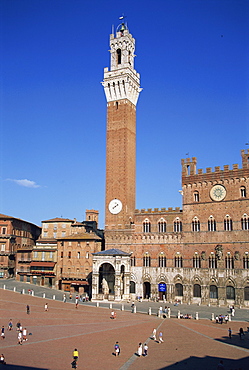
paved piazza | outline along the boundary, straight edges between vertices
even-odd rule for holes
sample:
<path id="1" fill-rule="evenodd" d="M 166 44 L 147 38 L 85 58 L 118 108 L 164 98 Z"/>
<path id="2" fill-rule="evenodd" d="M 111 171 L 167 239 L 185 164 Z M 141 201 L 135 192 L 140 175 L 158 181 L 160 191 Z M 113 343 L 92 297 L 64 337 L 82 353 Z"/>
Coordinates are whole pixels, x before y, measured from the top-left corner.
<path id="1" fill-rule="evenodd" d="M 177 370 L 208 369 L 217 369 L 219 361 L 223 360 L 225 370 L 249 369 L 249 332 L 241 340 L 237 334 L 240 327 L 246 330 L 249 323 L 236 321 L 221 325 L 206 319 L 198 320 L 159 319 L 158 317 L 144 314 L 121 311 L 117 310 L 117 317 L 114 321 L 110 319 L 110 309 L 94 307 L 80 304 L 77 310 L 75 304 L 35 297 L 6 290 L 0 289 L 0 326 L 5 326 L 6 338 L 0 340 L 1 347 L 0 351 L 4 354 L 7 364 L 4 369 L 30 370 L 35 369 L 63 370 L 71 369 L 72 352 L 75 347 L 79 350 L 78 369 L 139 370 L 173 369 Z M 16 324 L 18 321 L 29 330 L 28 341 L 21 345 L 17 344 Z M 135 355 L 139 342 L 148 343 L 149 348 L 147 357 L 139 357 Z M 157 331 L 162 330 L 165 342 L 161 344 L 150 339 L 154 327 Z M 120 343 L 121 353 L 119 357 L 113 356 L 113 348 L 116 341 Z M 9 319 L 13 321 L 14 330 L 7 331 Z M 228 327 L 231 327 L 233 334 L 232 339 L 228 339 Z M 26 312 L 26 304 L 30 305 L 30 316 Z M 48 313 L 43 309 L 46 302 L 48 303 Z"/>

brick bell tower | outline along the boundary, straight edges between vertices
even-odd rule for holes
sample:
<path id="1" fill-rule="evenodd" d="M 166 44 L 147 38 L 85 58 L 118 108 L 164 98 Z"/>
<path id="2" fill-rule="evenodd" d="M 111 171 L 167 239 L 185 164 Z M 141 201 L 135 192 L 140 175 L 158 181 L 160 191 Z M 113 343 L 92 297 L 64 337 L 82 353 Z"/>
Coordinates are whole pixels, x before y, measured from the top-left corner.
<path id="1" fill-rule="evenodd" d="M 122 23 L 117 27 L 116 34 L 110 34 L 110 72 L 107 66 L 104 70 L 104 81 L 102 82 L 107 100 L 107 128 L 106 151 L 106 183 L 105 206 L 105 223 L 106 237 L 108 237 L 108 231 L 123 230 L 130 228 L 133 219 L 135 207 L 136 175 L 136 106 L 140 91 L 140 76 L 134 68 L 134 60 L 135 40 L 130 33 L 126 23 Z"/>

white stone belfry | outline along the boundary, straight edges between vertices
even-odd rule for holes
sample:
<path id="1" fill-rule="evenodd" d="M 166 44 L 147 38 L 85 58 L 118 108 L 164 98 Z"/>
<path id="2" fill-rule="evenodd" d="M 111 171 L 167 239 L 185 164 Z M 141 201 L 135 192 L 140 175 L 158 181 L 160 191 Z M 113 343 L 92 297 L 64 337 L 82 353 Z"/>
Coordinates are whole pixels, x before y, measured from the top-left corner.
<path id="1" fill-rule="evenodd" d="M 104 68 L 104 80 L 102 83 L 106 96 L 107 102 L 116 101 L 123 99 L 127 99 L 136 106 L 139 95 L 142 89 L 140 87 L 140 75 L 134 68 L 134 62 L 135 40 L 129 32 L 128 27 L 123 23 L 117 28 L 116 37 L 112 34 L 110 36 L 110 52 L 111 56 L 110 65 L 110 72 L 108 67 Z"/>

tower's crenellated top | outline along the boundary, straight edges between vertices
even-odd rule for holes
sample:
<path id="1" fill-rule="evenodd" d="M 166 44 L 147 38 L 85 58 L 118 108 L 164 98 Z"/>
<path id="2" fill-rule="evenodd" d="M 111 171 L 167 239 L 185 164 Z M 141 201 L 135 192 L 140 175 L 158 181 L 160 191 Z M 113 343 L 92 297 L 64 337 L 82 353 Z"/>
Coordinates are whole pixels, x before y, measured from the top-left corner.
<path id="1" fill-rule="evenodd" d="M 116 35 L 112 34 L 110 36 L 110 71 L 107 66 L 104 70 L 104 80 L 102 83 L 106 96 L 107 102 L 116 101 L 124 99 L 128 99 L 130 101 L 136 106 L 139 95 L 142 89 L 140 87 L 140 76 L 134 68 L 135 48 L 135 40 L 130 33 L 126 24 L 122 23 L 117 28 Z"/>
<path id="2" fill-rule="evenodd" d="M 230 165 L 224 165 L 222 170 L 219 165 L 215 167 L 214 171 L 213 172 L 211 167 L 206 168 L 206 172 L 203 171 L 203 169 L 198 169 L 198 173 L 196 168 L 197 162 L 197 161 L 196 157 L 183 159 L 181 160 L 182 168 L 182 178 L 186 179 L 186 178 L 194 176 L 198 176 L 200 180 L 204 176 L 209 176 L 216 175 L 220 176 L 222 172 L 223 174 L 224 175 L 229 176 L 233 176 L 234 174 L 238 175 L 238 170 L 242 175 L 242 171 L 243 171 L 248 174 L 249 166 L 249 150 L 241 150 L 242 164 L 242 168 L 240 169 L 238 164 L 233 164 L 233 166 L 231 170 L 229 166 Z"/>

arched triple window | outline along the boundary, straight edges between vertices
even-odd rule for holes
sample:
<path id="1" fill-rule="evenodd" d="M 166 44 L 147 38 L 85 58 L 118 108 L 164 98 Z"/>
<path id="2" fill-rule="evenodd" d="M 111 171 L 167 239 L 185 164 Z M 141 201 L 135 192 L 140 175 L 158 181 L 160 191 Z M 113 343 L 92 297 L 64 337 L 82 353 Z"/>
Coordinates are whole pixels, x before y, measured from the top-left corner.
<path id="1" fill-rule="evenodd" d="M 214 299 L 218 299 L 218 290 L 217 286 L 213 285 L 210 285 L 210 295 L 209 293 L 210 298 Z"/>
<path id="2" fill-rule="evenodd" d="M 166 221 L 162 218 L 161 218 L 158 223 L 158 232 L 161 233 L 166 232 Z"/>
<path id="3" fill-rule="evenodd" d="M 244 214 L 242 218 L 241 219 L 241 226 L 242 230 L 249 230 L 249 218 L 247 214 Z"/>
<path id="4" fill-rule="evenodd" d="M 240 189 L 240 196 L 243 198 L 247 197 L 246 196 L 246 187 L 245 186 L 241 186 Z"/>
<path id="5" fill-rule="evenodd" d="M 182 268 L 183 266 L 183 262 L 182 257 L 181 255 L 177 253 L 174 259 L 175 263 L 175 267 L 178 268 Z"/>
<path id="6" fill-rule="evenodd" d="M 151 258 L 149 254 L 147 253 L 146 253 L 143 258 L 143 266 L 146 267 L 150 267 L 151 265 Z"/>
<path id="7" fill-rule="evenodd" d="M 233 223 L 231 217 L 228 215 L 226 215 L 224 221 L 224 230 L 227 231 L 232 231 L 233 229 Z"/>
<path id="8" fill-rule="evenodd" d="M 201 259 L 197 252 L 196 252 L 193 257 L 193 268 L 201 268 Z"/>
<path id="9" fill-rule="evenodd" d="M 249 256 L 248 252 L 245 252 L 245 255 L 243 257 L 243 268 L 245 269 L 249 269 Z"/>
<path id="10" fill-rule="evenodd" d="M 151 224 L 149 220 L 147 219 L 145 219 L 143 223 L 143 232 L 146 233 L 151 232 Z"/>
<path id="11" fill-rule="evenodd" d="M 178 296 L 183 296 L 183 285 L 180 283 L 176 283 L 175 286 L 175 295 Z"/>
<path id="12" fill-rule="evenodd" d="M 235 298 L 235 288 L 232 286 L 226 286 L 226 299 L 234 300 Z"/>
<path id="13" fill-rule="evenodd" d="M 201 297 L 201 286 L 198 284 L 194 284 L 193 291 L 193 297 Z"/>
<path id="14" fill-rule="evenodd" d="M 158 258 L 158 267 L 162 267 L 160 268 L 166 267 L 166 256 L 164 254 L 160 254 Z"/>
<path id="15" fill-rule="evenodd" d="M 193 220 L 192 221 L 192 231 L 195 232 L 199 232 L 200 230 L 200 223 L 199 219 L 195 216 Z"/>
<path id="16" fill-rule="evenodd" d="M 215 254 L 213 253 L 215 252 L 211 252 L 210 256 L 209 257 L 209 268 L 217 268 L 217 258 Z"/>
<path id="17" fill-rule="evenodd" d="M 213 216 L 211 214 L 208 220 L 208 231 L 216 231 L 216 222 Z"/>
<path id="18" fill-rule="evenodd" d="M 231 252 L 228 252 L 225 258 L 225 268 L 229 269 L 233 269 L 234 267 L 234 257 L 229 253 Z"/>
<path id="19" fill-rule="evenodd" d="M 174 232 L 181 232 L 182 230 L 182 222 L 179 217 L 177 217 L 174 222 Z"/>

